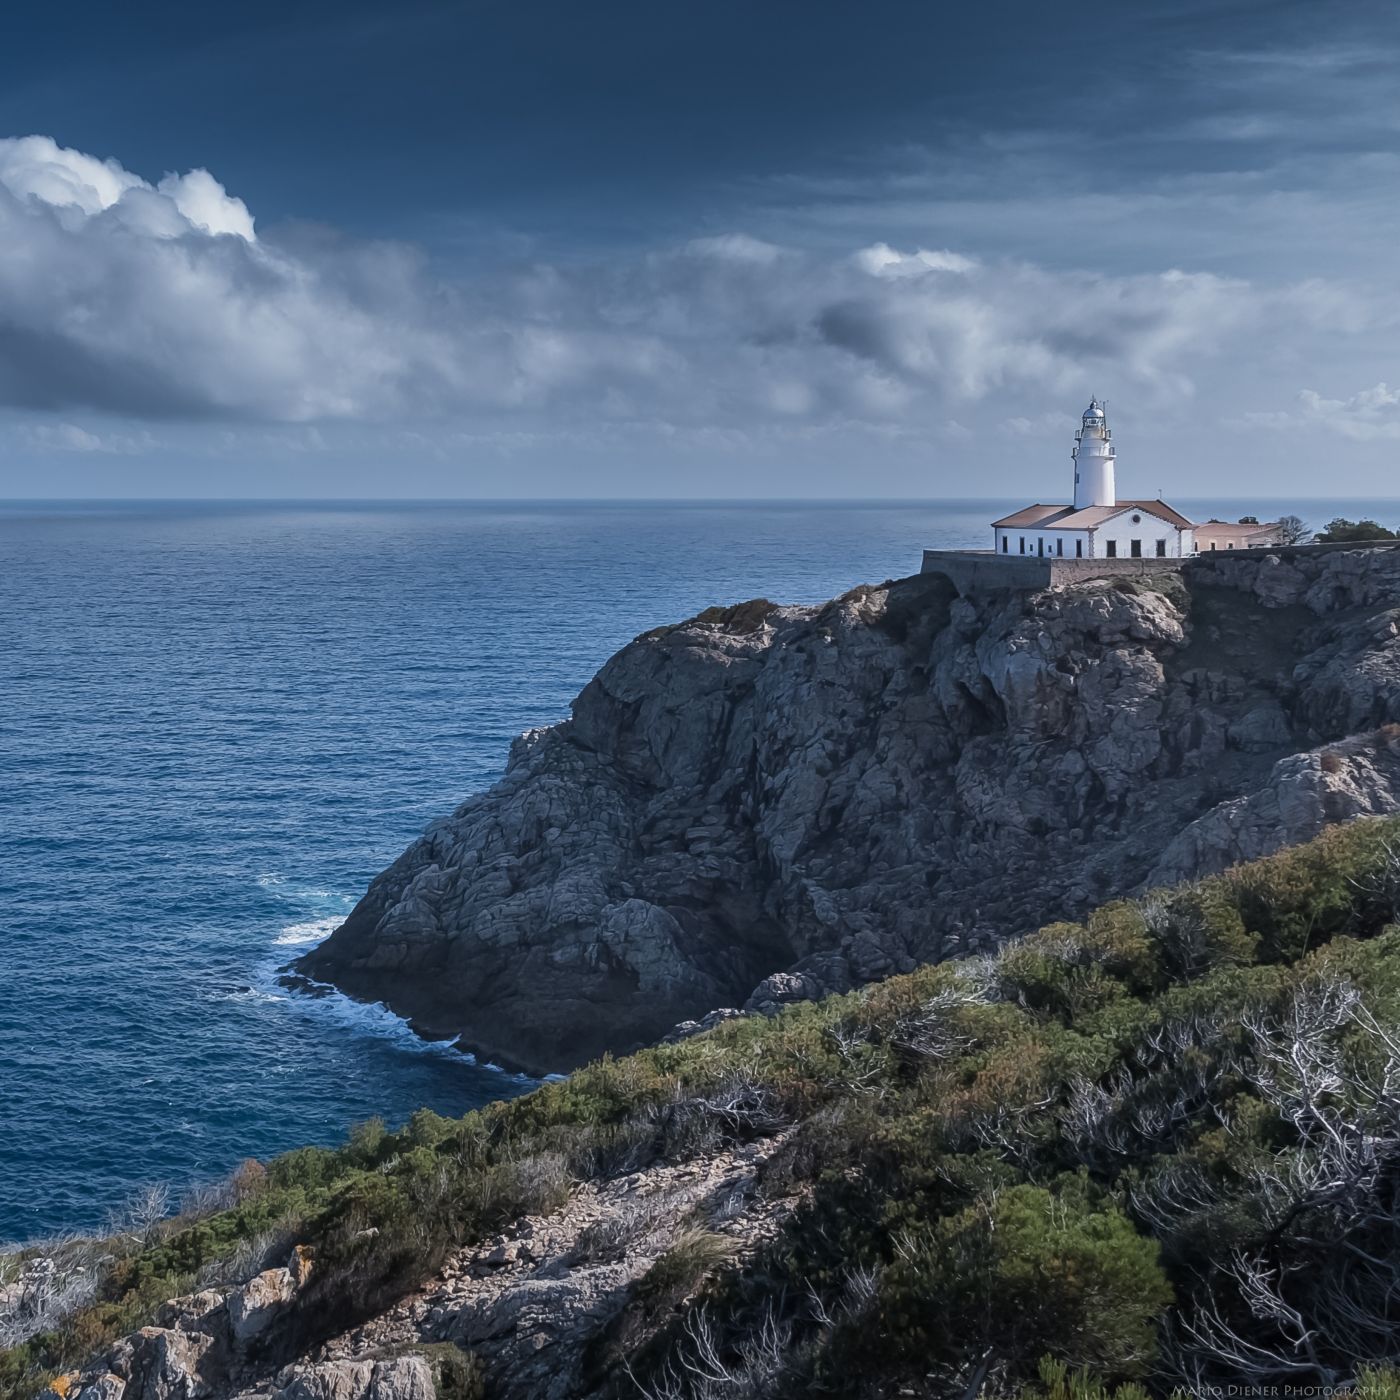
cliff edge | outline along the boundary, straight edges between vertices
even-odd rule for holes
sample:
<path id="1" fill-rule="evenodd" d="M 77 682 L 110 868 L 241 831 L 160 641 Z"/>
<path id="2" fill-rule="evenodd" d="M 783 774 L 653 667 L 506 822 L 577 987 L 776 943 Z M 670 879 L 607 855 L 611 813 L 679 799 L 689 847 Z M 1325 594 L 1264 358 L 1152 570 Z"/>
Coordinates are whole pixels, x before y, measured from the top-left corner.
<path id="1" fill-rule="evenodd" d="M 646 633 L 613 657 L 573 703 L 571 719 L 517 739 L 501 782 L 431 826 L 371 887 L 341 928 L 294 965 L 302 975 L 387 1004 L 433 1034 L 461 1034 L 465 1046 L 534 1070 L 560 1070 L 658 1038 L 678 1022 L 727 1005 L 764 1010 L 968 952 L 1138 888 L 1209 873 L 1315 835 L 1326 823 L 1400 807 L 1400 677 L 1400 550 L 1359 549 L 1208 558 L 1156 579 L 1103 581 L 1032 595 L 996 591 L 964 598 L 938 573 L 856 590 L 815 609 L 749 602 Z"/>

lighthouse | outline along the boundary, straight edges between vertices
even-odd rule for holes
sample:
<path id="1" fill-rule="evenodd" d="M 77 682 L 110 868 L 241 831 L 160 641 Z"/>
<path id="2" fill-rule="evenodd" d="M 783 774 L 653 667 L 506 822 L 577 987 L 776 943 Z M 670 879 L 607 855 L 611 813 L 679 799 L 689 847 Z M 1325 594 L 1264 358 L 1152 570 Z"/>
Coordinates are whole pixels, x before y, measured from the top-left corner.
<path id="1" fill-rule="evenodd" d="M 1082 416 L 1082 425 L 1075 438 L 1075 446 L 1071 454 L 1074 465 L 1074 509 L 1116 505 L 1115 452 L 1103 407 L 1095 397 Z"/>
<path id="2" fill-rule="evenodd" d="M 996 555 L 1081 560 L 1108 559 L 1182 559 L 1196 552 L 1193 522 L 1161 500 L 1117 499 L 1115 475 L 1115 451 L 1103 404 L 1095 397 L 1083 414 L 1072 455 L 1075 470 L 1073 504 L 1033 504 L 993 523 L 993 548 Z"/>

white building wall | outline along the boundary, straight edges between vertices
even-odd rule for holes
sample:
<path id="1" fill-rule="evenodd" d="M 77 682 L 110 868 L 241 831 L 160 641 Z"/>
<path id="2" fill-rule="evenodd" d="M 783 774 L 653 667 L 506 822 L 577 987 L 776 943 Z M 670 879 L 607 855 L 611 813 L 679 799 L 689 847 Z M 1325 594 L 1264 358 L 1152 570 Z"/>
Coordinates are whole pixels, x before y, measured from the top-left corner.
<path id="1" fill-rule="evenodd" d="M 1148 558 L 1156 557 L 1179 558 L 1194 554 L 1194 534 L 1190 528 L 1183 529 L 1142 511 L 1126 510 L 1121 514 L 1102 523 L 1094 529 L 1093 557 L 1110 558 L 1110 541 L 1116 546 L 1112 557 L 1123 558 L 1139 557 Z M 1134 541 L 1139 545 L 1139 555 L 1134 555 L 1133 548 Z M 1158 555 L 1158 541 L 1163 542 L 1164 552 Z"/>
<path id="2" fill-rule="evenodd" d="M 994 549 L 998 555 L 1022 557 L 1021 540 L 1025 541 L 1024 557 L 1036 557 L 1043 551 L 1044 557 L 1091 558 L 1091 532 L 1066 530 L 1040 530 L 1033 528 L 999 528 L 994 529 Z M 1082 546 L 1082 555 L 1076 553 L 1076 543 Z M 1057 548 L 1062 549 L 1062 553 L 1056 554 Z"/>
<path id="3" fill-rule="evenodd" d="M 1116 542 L 1115 558 L 1152 557 L 1181 558 L 1195 553 L 1193 530 L 1182 529 L 1143 512 L 1125 511 L 1122 515 L 1111 519 L 1092 530 L 1042 530 L 1031 527 L 997 527 L 994 531 L 994 550 L 1000 556 L 1011 557 L 1107 558 L 1109 540 Z M 1165 554 L 1157 556 L 1158 540 L 1165 541 Z M 1140 556 L 1134 556 L 1132 550 L 1134 539 L 1139 543 Z M 1132 523 L 1132 513 L 1141 517 L 1137 524 Z M 1082 546 L 1082 554 L 1077 553 L 1076 544 Z"/>

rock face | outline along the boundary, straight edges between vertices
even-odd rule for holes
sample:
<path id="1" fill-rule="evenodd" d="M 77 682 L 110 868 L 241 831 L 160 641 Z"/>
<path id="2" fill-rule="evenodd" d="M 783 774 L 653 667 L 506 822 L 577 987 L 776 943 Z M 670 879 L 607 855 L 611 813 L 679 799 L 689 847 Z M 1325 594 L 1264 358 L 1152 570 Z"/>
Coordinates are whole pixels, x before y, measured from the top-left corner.
<path id="1" fill-rule="evenodd" d="M 1396 809 L 1400 783 L 1400 659 L 1400 550 L 1360 549 L 1209 557 L 1155 581 L 1086 584 L 1037 595 L 994 593 L 962 598 L 936 573 L 854 591 L 818 609 L 747 603 L 646 634 L 612 658 L 575 701 L 570 720 L 517 739 L 503 780 L 432 826 L 374 883 L 343 926 L 296 967 L 496 1057 L 539 1070 L 565 1070 L 605 1050 L 622 1051 L 722 1005 L 766 1009 L 972 950 L 1149 883 L 1210 871 L 1311 836 L 1327 822 Z"/>

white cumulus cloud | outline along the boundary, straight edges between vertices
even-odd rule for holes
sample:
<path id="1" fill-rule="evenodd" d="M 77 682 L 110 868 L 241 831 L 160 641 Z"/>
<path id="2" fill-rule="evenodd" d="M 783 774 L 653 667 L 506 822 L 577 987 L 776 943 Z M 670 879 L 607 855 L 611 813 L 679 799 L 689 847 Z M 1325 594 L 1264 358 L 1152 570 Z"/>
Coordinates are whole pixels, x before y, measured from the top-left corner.
<path id="1" fill-rule="evenodd" d="M 1290 411 L 1252 413 L 1244 415 L 1248 425 L 1286 431 L 1302 428 L 1323 428 L 1355 441 L 1379 441 L 1400 439 L 1400 391 L 1390 388 L 1384 381 L 1344 398 L 1329 398 L 1312 389 L 1301 390 L 1296 397 L 1296 407 Z"/>
<path id="2" fill-rule="evenodd" d="M 303 424 L 336 419 L 410 421 L 424 416 L 517 430 L 527 422 L 553 428 L 605 420 L 741 431 L 760 424 L 915 423 L 936 434 L 962 404 L 996 395 L 1035 401 L 1034 411 L 1121 386 L 1155 400 L 1190 398 L 1214 360 L 1277 336 L 1341 324 L 1336 296 L 1323 284 L 1271 288 L 1200 272 L 1106 275 L 878 242 L 854 250 L 814 251 L 732 232 L 566 266 L 533 265 L 451 280 L 410 247 L 300 234 L 295 242 L 256 230 L 252 212 L 204 169 L 148 181 L 121 166 L 36 136 L 0 141 L 0 404 L 61 413 L 95 411 L 132 418 L 205 418 Z"/>

